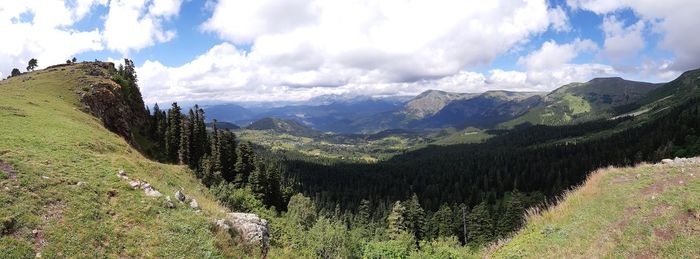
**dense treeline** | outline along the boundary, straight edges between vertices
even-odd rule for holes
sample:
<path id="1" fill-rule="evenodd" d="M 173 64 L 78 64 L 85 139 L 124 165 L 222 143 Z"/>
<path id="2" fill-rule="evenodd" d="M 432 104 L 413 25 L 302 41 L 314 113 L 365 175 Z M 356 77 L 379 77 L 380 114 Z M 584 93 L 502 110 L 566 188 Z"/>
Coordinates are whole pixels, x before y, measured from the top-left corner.
<path id="1" fill-rule="evenodd" d="M 282 189 L 280 166 L 264 161 L 254 153 L 251 144 L 247 142 L 239 143 L 236 138 L 235 134 L 228 129 L 218 130 L 215 119 L 210 130 L 206 128 L 204 111 L 197 105 L 190 109 L 185 116 L 182 112 L 182 108 L 174 102 L 169 110 L 161 110 L 158 104 L 154 105 L 152 114 L 149 110 L 149 122 L 144 131 L 145 135 L 163 151 L 162 161 L 186 165 L 192 169 L 203 184 L 214 189 L 223 199 L 230 194 L 223 190 L 249 190 L 244 194 L 250 194 L 261 201 L 267 206 L 274 206 L 280 209 L 285 209 L 287 197 L 282 193 Z"/>
<path id="2" fill-rule="evenodd" d="M 373 220 L 386 220 L 386 211 L 395 206 L 394 201 L 406 199 L 415 193 L 426 212 L 426 218 L 433 218 L 442 211 L 450 211 L 453 219 L 458 218 L 462 207 L 468 208 L 467 218 L 480 219 L 479 223 L 466 224 L 468 242 L 487 242 L 496 237 L 505 235 L 519 225 L 505 212 L 517 210 L 537 204 L 547 198 L 555 197 L 572 186 L 582 183 L 590 171 L 610 165 L 623 166 L 645 161 L 657 161 L 666 157 L 700 155 L 700 101 L 696 99 L 675 107 L 657 118 L 615 133 L 611 131 L 598 138 L 575 141 L 554 141 L 562 138 L 582 136 L 584 132 L 593 133 L 608 130 L 623 122 L 633 126 L 635 120 L 628 118 L 611 121 L 598 121 L 575 126 L 537 126 L 518 129 L 494 138 L 481 144 L 469 144 L 441 147 L 433 146 L 404 154 L 379 164 L 321 164 L 311 161 L 288 159 L 284 161 L 287 166 L 286 177 L 295 181 L 295 189 L 313 198 L 318 207 L 330 210 L 338 206 L 343 210 L 357 212 L 363 200 L 370 200 Z M 464 224 L 461 220 L 452 224 L 450 234 L 455 234 L 464 242 Z M 512 196 L 518 196 L 517 202 L 510 201 Z M 554 143 L 546 145 L 538 144 L 547 141 Z"/>

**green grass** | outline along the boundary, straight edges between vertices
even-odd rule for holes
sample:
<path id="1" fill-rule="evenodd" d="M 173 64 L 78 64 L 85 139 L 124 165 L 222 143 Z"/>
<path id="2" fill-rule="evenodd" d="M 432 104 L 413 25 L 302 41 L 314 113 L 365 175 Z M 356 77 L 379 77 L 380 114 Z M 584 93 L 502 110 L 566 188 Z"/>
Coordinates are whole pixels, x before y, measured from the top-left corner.
<path id="1" fill-rule="evenodd" d="M 98 120 L 79 110 L 78 94 L 92 79 L 84 74 L 80 64 L 30 73 L 0 82 L 0 160 L 12 166 L 17 175 L 15 180 L 6 171 L 0 179 L 0 218 L 13 223 L 0 237 L 0 251 L 11 258 L 30 258 L 40 252 L 44 258 L 131 257 L 200 258 L 233 256 L 224 254 L 221 248 L 226 246 L 226 240 L 212 232 L 212 220 L 226 213 L 186 167 L 157 163 L 146 159 L 117 135 L 106 130 Z M 196 212 L 181 203 L 176 209 L 165 209 L 164 198 L 146 197 L 141 190 L 132 190 L 125 181 L 118 178 L 116 173 L 123 168 L 128 176 L 149 182 L 163 194 L 172 196 L 180 187 L 199 202 L 202 212 Z M 40 234 L 34 235 L 32 230 L 37 230 Z"/>
<path id="2" fill-rule="evenodd" d="M 563 102 L 565 107 L 568 107 L 569 111 L 570 111 L 571 115 L 575 115 L 590 112 L 591 110 L 591 106 L 587 101 L 582 98 L 578 96 L 575 96 L 569 93 L 568 93 L 563 96 Z"/>
<path id="3" fill-rule="evenodd" d="M 473 143 L 481 143 L 493 136 L 481 130 L 474 128 L 468 128 L 466 129 L 450 133 L 446 136 L 438 138 L 437 140 L 430 144 L 443 145 L 466 144 Z"/>
<path id="4" fill-rule="evenodd" d="M 525 227 L 509 241 L 486 252 L 489 258 L 533 258 L 537 257 L 556 258 L 642 258 L 693 258 L 700 254 L 700 202 L 700 165 L 679 166 L 659 165 L 642 165 L 634 168 L 610 168 L 593 173 L 585 184 L 576 190 L 567 194 L 561 203 L 554 207 L 541 213 L 531 213 Z"/>

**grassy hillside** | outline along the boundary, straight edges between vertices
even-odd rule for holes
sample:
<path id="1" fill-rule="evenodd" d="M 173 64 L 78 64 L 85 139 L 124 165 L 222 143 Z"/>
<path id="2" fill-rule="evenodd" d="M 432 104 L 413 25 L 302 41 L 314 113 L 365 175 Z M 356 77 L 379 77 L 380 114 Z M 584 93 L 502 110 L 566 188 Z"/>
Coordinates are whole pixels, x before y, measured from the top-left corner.
<path id="1" fill-rule="evenodd" d="M 267 117 L 254 122 L 245 128 L 247 129 L 256 130 L 270 130 L 282 134 L 290 134 L 295 136 L 310 137 L 319 136 L 324 133 L 317 131 L 298 122 L 293 120 L 286 119 L 282 119 Z"/>
<path id="2" fill-rule="evenodd" d="M 697 257 L 700 252 L 700 174 L 700 160 L 696 159 L 678 160 L 673 162 L 653 165 L 645 164 L 630 168 L 610 168 L 597 171 L 590 176 L 585 184 L 576 190 L 568 193 L 560 204 L 540 214 L 531 215 L 525 227 L 509 241 L 487 252 L 487 256 L 491 258 L 577 258 L 658 258 L 688 258 Z"/>
<path id="3" fill-rule="evenodd" d="M 584 83 L 572 83 L 563 86 L 546 95 L 544 103 L 530 110 L 521 116 L 510 121 L 501 124 L 502 127 L 511 127 L 523 123 L 554 125 L 561 125 L 582 122 L 595 119 L 608 118 L 619 114 L 613 108 L 632 104 L 641 99 L 655 89 L 659 88 L 660 84 L 630 81 L 619 78 L 597 78 Z"/>
<path id="4" fill-rule="evenodd" d="M 47 258 L 124 257 L 187 257 L 194 258 L 234 256 L 225 252 L 229 241 L 224 235 L 217 235 L 212 229 L 212 220 L 226 213 L 186 167 L 156 163 L 146 159 L 117 135 L 105 129 L 99 120 L 79 110 L 78 93 L 89 90 L 89 84 L 93 79 L 80 68 L 84 63 L 29 73 L 0 82 L 0 174 L 0 252 L 11 258 L 32 258 L 38 253 Z M 182 203 L 173 209 L 165 208 L 165 195 L 171 196 L 181 188 L 199 202 L 202 211 L 197 212 Z M 122 168 L 129 177 L 148 182 L 164 195 L 160 198 L 146 197 L 143 191 L 131 189 L 127 182 L 118 178 L 117 173 Z"/>

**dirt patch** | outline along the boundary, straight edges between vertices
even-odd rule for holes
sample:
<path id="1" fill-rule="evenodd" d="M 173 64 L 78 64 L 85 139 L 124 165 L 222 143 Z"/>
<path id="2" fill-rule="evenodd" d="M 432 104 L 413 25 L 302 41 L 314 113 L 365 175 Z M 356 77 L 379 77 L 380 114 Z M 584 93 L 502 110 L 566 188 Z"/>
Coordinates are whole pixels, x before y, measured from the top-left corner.
<path id="1" fill-rule="evenodd" d="M 682 176 L 677 176 L 675 177 L 658 181 L 644 188 L 639 192 L 643 195 L 652 195 L 660 193 L 664 191 L 669 187 L 674 186 L 684 186 L 688 183 L 686 177 Z"/>
<path id="2" fill-rule="evenodd" d="M 16 178 L 16 172 L 12 166 L 0 160 L 0 170 L 9 174 L 9 179 L 11 180 L 15 180 Z"/>
<path id="3" fill-rule="evenodd" d="M 53 220 L 60 220 L 62 217 L 63 211 L 66 205 L 59 201 L 58 201 L 45 206 L 45 210 L 41 217 L 45 223 L 46 222 Z"/>
<path id="4" fill-rule="evenodd" d="M 676 235 L 675 234 L 673 230 L 664 228 L 655 228 L 653 231 L 654 235 L 664 241 L 669 241 L 674 239 Z"/>
<path id="5" fill-rule="evenodd" d="M 33 232 L 32 233 L 34 237 L 34 250 L 37 254 L 38 253 L 46 246 L 47 242 L 44 236 L 44 234 L 42 230 L 37 230 L 33 230 Z"/>
<path id="6" fill-rule="evenodd" d="M 631 181 L 632 180 L 631 177 L 626 176 L 624 175 L 620 175 L 622 176 L 615 177 L 612 181 L 613 184 L 618 184 L 627 183 Z"/>
<path id="7" fill-rule="evenodd" d="M 633 215 L 634 215 L 638 212 L 640 208 L 637 206 L 633 207 L 629 207 L 625 208 L 624 213 L 622 219 L 616 224 L 617 230 L 618 228 L 621 232 L 628 226 L 631 219 Z"/>
<path id="8" fill-rule="evenodd" d="M 107 192 L 107 195 L 110 203 L 114 203 L 116 201 L 118 194 L 119 193 L 115 190 L 111 190 Z"/>
<path id="9" fill-rule="evenodd" d="M 675 221 L 679 226 L 684 226 L 685 230 L 689 232 L 697 234 L 700 233 L 700 212 L 693 209 L 689 209 L 683 212 L 676 216 Z"/>
<path id="10" fill-rule="evenodd" d="M 658 206 L 656 206 L 647 219 L 647 221 L 649 221 L 657 218 L 665 214 L 672 209 L 672 206 L 668 204 L 664 203 L 665 204 L 661 204 Z"/>

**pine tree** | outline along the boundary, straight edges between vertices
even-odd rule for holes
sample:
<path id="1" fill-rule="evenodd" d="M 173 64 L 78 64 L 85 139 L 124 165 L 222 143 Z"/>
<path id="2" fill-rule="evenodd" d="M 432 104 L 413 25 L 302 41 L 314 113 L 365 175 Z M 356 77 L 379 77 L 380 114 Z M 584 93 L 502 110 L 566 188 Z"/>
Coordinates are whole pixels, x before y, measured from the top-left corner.
<path id="1" fill-rule="evenodd" d="M 173 103 L 171 108 L 168 112 L 168 121 L 167 130 L 165 138 L 165 145 L 167 157 L 169 161 L 174 162 L 178 160 L 178 153 L 180 145 L 181 133 L 181 110 L 177 103 Z"/>
<path id="2" fill-rule="evenodd" d="M 234 179 L 234 183 L 238 186 L 244 186 L 249 177 L 250 173 L 254 170 L 254 161 L 255 157 L 252 150 L 250 142 L 245 142 L 238 145 L 237 152 L 237 160 L 235 166 L 236 175 L 236 179 Z"/>
<path id="3" fill-rule="evenodd" d="M 358 208 L 358 214 L 357 212 L 356 217 L 355 224 L 358 226 L 364 226 L 366 227 L 369 223 L 371 219 L 370 208 L 370 201 L 366 199 L 362 199 Z"/>
<path id="4" fill-rule="evenodd" d="M 168 119 L 166 111 L 162 110 L 160 116 L 159 115 L 158 126 L 158 138 L 157 136 L 159 146 L 165 150 L 166 134 L 167 134 L 168 126 Z M 167 149 L 164 153 L 164 155 L 167 155 Z"/>
<path id="5" fill-rule="evenodd" d="M 523 222 L 524 211 L 524 207 L 522 203 L 522 194 L 516 189 L 511 193 L 510 197 L 506 202 L 505 207 L 505 211 L 499 221 L 496 229 L 499 237 L 506 237 L 510 233 L 520 228 Z"/>
<path id="6" fill-rule="evenodd" d="M 408 231 L 414 235 L 416 242 L 417 247 L 420 240 L 424 239 L 425 235 L 425 215 L 424 211 L 419 202 L 417 195 L 414 193 L 411 198 L 411 199 L 405 202 L 406 206 L 406 223 Z"/>
<path id="7" fill-rule="evenodd" d="M 216 170 L 213 160 L 210 155 L 206 155 L 202 157 L 199 170 L 199 176 L 201 179 L 202 183 L 208 187 L 217 185 L 223 181 L 223 178 L 221 178 L 220 172 Z"/>
<path id="8" fill-rule="evenodd" d="M 197 154 L 200 156 L 211 153 L 210 152 L 209 148 L 212 146 L 205 144 L 209 142 L 206 128 L 204 110 L 195 105 L 196 129 L 195 133 L 198 143 L 202 143 L 198 146 L 198 150 Z"/>
<path id="9" fill-rule="evenodd" d="M 211 154 L 210 158 L 213 165 L 212 165 L 217 171 L 221 172 L 221 155 L 220 148 L 221 144 L 219 136 L 219 131 L 216 125 L 217 121 L 213 119 L 212 126 L 212 136 L 210 140 L 211 150 Z"/>
<path id="10" fill-rule="evenodd" d="M 231 132 L 227 129 L 223 130 L 220 135 L 221 141 L 221 148 L 220 146 L 221 160 L 222 174 L 225 179 L 230 182 L 233 182 L 235 178 L 235 164 L 237 159 L 236 150 L 236 138 L 235 134 Z"/>
<path id="11" fill-rule="evenodd" d="M 453 226 L 453 216 L 452 209 L 446 204 L 442 204 L 437 212 L 434 213 L 432 217 L 431 222 L 432 233 L 433 237 L 450 237 L 454 235 Z"/>
<path id="12" fill-rule="evenodd" d="M 199 162 L 201 158 L 202 154 L 199 153 L 199 149 L 197 147 L 203 144 L 196 136 L 197 125 L 195 124 L 197 123 L 195 115 L 191 108 L 188 113 L 187 119 L 188 123 L 188 128 L 183 130 L 189 140 L 189 144 L 187 146 L 189 156 L 186 162 L 190 168 L 195 169 L 199 167 Z"/>
<path id="13" fill-rule="evenodd" d="M 488 209 L 488 205 L 484 202 L 483 202 L 473 208 L 470 213 L 468 217 L 468 228 L 469 232 L 468 235 L 471 244 L 476 245 L 482 245 L 494 240 L 493 229 L 493 223 Z"/>
<path id="14" fill-rule="evenodd" d="M 391 239 L 395 239 L 399 237 L 402 233 L 406 231 L 406 224 L 404 216 L 406 212 L 406 208 L 402 205 L 400 201 L 396 201 L 393 206 L 391 212 L 387 218 L 388 225 L 387 230 L 388 235 Z"/>
<path id="15" fill-rule="evenodd" d="M 284 205 L 284 198 L 282 193 L 281 174 L 279 165 L 266 167 L 266 185 L 267 187 L 265 191 L 266 195 L 266 203 L 274 206 L 281 209 Z"/>
<path id="16" fill-rule="evenodd" d="M 190 150 L 191 145 L 190 136 L 191 124 L 189 119 L 181 119 L 181 128 L 182 132 L 181 133 L 180 144 L 179 148 L 178 155 L 179 164 L 185 164 L 190 165 L 190 158 L 191 152 L 190 154 L 191 148 Z"/>
<path id="17" fill-rule="evenodd" d="M 257 161 L 255 168 L 250 174 L 248 180 L 248 184 L 255 195 L 258 199 L 262 200 L 266 200 L 266 185 L 265 168 L 261 161 Z"/>

